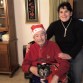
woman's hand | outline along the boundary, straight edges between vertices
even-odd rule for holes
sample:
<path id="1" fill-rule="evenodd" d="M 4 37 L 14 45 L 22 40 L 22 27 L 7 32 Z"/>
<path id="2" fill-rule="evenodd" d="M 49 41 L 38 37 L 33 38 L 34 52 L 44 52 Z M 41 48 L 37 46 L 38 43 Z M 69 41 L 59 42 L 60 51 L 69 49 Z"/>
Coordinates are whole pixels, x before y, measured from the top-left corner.
<path id="1" fill-rule="evenodd" d="M 28 44 L 26 47 L 26 53 L 29 51 L 30 45 L 35 43 L 36 42 L 32 41 L 29 43 Z"/>
<path id="2" fill-rule="evenodd" d="M 26 54 L 28 52 L 31 44 L 29 43 L 26 47 Z"/>
<path id="3" fill-rule="evenodd" d="M 60 58 L 69 60 L 73 58 L 68 54 L 64 53 L 59 53 L 59 56 Z"/>

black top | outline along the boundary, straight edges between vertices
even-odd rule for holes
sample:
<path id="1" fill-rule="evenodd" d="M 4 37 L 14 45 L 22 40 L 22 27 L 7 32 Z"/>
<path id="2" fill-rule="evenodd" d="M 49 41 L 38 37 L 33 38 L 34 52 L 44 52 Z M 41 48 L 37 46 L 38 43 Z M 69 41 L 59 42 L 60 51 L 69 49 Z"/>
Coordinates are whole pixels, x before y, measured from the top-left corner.
<path id="1" fill-rule="evenodd" d="M 47 30 L 47 39 L 49 39 L 54 35 L 55 36 L 55 40 L 59 46 L 62 51 L 62 52 L 70 54 L 71 57 L 73 58 L 77 57 L 76 56 L 80 51 L 82 47 L 83 43 L 83 22 L 79 20 L 75 19 L 72 19 L 72 20 L 67 30 L 66 37 L 64 37 L 64 32 L 65 30 L 60 20 L 54 22 L 50 24 L 50 25 Z M 70 21 L 71 20 L 68 21 L 63 23 L 65 26 L 66 27 Z"/>

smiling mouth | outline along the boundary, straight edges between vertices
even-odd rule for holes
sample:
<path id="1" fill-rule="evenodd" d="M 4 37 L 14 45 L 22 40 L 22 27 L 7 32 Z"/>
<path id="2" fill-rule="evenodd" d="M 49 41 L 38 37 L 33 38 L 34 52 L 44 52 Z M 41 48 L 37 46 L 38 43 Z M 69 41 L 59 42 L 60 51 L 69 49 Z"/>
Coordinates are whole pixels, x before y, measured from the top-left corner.
<path id="1" fill-rule="evenodd" d="M 66 17 L 61 17 L 64 18 L 68 18 Z"/>

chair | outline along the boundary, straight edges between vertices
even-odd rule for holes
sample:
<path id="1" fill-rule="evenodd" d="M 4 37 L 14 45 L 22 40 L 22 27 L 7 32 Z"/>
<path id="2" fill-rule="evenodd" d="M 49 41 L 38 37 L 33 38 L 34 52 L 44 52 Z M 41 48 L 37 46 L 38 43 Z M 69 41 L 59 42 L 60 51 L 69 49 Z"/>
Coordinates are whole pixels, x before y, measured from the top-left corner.
<path id="1" fill-rule="evenodd" d="M 29 71 L 28 73 L 24 73 L 24 78 L 27 79 L 31 79 L 32 75 Z M 24 45 L 23 48 L 23 59 L 25 57 L 26 51 L 26 45 Z"/>

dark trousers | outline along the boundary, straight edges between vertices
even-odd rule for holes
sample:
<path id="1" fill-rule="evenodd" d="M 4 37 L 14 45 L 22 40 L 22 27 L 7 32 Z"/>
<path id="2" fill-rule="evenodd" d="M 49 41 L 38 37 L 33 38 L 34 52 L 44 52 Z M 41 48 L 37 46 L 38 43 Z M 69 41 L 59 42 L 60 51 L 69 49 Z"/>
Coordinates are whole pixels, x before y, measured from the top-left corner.
<path id="1" fill-rule="evenodd" d="M 71 67 L 70 76 L 71 82 L 68 83 L 82 83 L 82 79 L 83 71 L 83 48 L 78 54 L 76 58 L 75 59 L 71 61 Z"/>
<path id="2" fill-rule="evenodd" d="M 33 75 L 30 81 L 30 83 L 41 83 L 40 78 L 34 75 Z M 48 83 L 47 79 L 46 81 L 45 79 L 45 83 Z"/>

